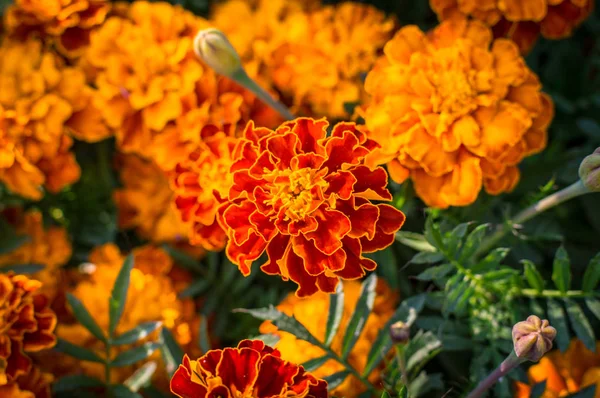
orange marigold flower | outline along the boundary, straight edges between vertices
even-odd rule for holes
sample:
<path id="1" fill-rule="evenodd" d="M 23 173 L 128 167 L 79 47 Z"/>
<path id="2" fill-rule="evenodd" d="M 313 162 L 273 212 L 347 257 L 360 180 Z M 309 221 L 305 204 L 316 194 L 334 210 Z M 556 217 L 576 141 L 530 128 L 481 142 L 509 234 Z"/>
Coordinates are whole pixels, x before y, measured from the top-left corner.
<path id="1" fill-rule="evenodd" d="M 13 382 L 20 376 L 25 375 L 31 371 L 32 363 L 27 354 L 40 351 L 55 346 L 56 338 L 53 333 L 56 325 L 56 316 L 49 306 L 49 302 L 46 296 L 37 291 L 42 284 L 23 275 L 15 275 L 10 271 L 8 274 L 0 274 L 0 386 Z"/>
<path id="2" fill-rule="evenodd" d="M 283 360 L 278 350 L 265 345 L 262 341 L 242 340 L 236 348 L 227 348 L 220 350 L 212 350 L 197 360 L 190 360 L 186 354 L 182 363 L 173 376 L 171 383 L 171 391 L 180 398 L 236 397 L 249 396 L 258 398 L 277 397 L 291 397 L 324 398 L 328 397 L 326 381 L 316 378 L 302 367 Z"/>
<path id="3" fill-rule="evenodd" d="M 596 397 L 600 392 L 600 342 L 597 343 L 596 352 L 589 351 L 580 340 L 572 340 L 568 349 L 565 353 L 555 350 L 547 354 L 536 364 L 530 367 L 528 371 L 529 385 L 518 381 L 515 385 L 515 398 L 529 398 L 533 386 L 546 380 L 546 390 L 543 397 L 561 397 L 573 394 L 591 385 L 596 385 Z"/>
<path id="4" fill-rule="evenodd" d="M 417 194 L 430 206 L 445 208 L 449 206 L 465 206 L 474 202 L 483 186 L 488 193 L 495 195 L 513 190 L 520 177 L 517 165 L 525 157 L 541 151 L 546 145 L 548 127 L 553 116 L 553 105 L 550 97 L 541 92 L 541 85 L 537 77 L 526 65 L 514 43 L 505 39 L 492 40 L 492 32 L 480 22 L 457 19 L 444 22 L 427 35 L 415 26 L 408 26 L 400 30 L 385 48 L 385 55 L 368 75 L 366 81 L 366 90 L 373 97 L 363 112 L 371 138 L 383 145 L 370 156 L 368 161 L 377 164 L 387 163 L 391 178 L 400 183 L 410 177 L 414 183 Z"/>
<path id="5" fill-rule="evenodd" d="M 495 37 L 505 37 L 513 39 L 519 46 L 523 52 L 528 52 L 535 42 L 540 34 L 549 39 L 560 39 L 570 36 L 575 28 L 588 17 L 594 7 L 594 0 L 487 0 L 483 1 L 463 0 L 430 0 L 430 4 L 441 20 L 463 16 L 471 16 L 494 28 Z"/>
<path id="6" fill-rule="evenodd" d="M 367 320 L 363 330 L 348 357 L 348 363 L 362 375 L 372 345 L 380 331 L 393 314 L 398 296 L 391 291 L 384 281 L 380 279 L 377 285 L 375 302 L 372 311 Z M 325 337 L 325 329 L 329 307 L 330 295 L 323 293 L 318 293 L 306 299 L 300 299 L 291 293 L 276 307 L 287 315 L 293 316 L 301 323 L 318 339 L 323 341 Z M 324 356 L 325 352 L 305 341 L 298 339 L 292 334 L 278 330 L 271 322 L 264 322 L 260 328 L 260 333 L 276 333 L 280 339 L 276 346 L 284 359 L 294 363 L 301 363 Z M 343 336 L 360 295 L 361 284 L 357 281 L 345 281 L 343 285 L 344 289 L 344 308 L 340 325 L 339 331 L 334 338 L 331 346 L 334 352 L 341 354 Z M 355 376 L 349 376 L 343 383 L 331 391 L 332 395 L 349 398 L 356 398 L 367 389 Z M 312 372 L 318 378 L 324 378 L 340 371 L 344 370 L 344 366 L 333 360 L 329 360 Z M 380 370 L 376 369 L 367 378 L 373 383 L 377 383 L 380 379 Z"/>
<path id="7" fill-rule="evenodd" d="M 42 1 L 20 0 L 15 0 L 14 5 L 8 7 L 5 14 L 4 26 L 10 35 L 23 38 L 31 34 L 38 35 L 51 40 L 62 54 L 68 57 L 75 57 L 80 55 L 89 43 L 90 31 L 103 23 L 110 9 L 110 4 L 108 0 L 46 0 Z"/>
<path id="8" fill-rule="evenodd" d="M 26 374 L 18 377 L 15 382 L 14 382 L 0 386 L 0 398 L 51 398 L 50 384 L 54 381 L 54 377 L 51 374 L 42 372 L 37 366 L 32 366 L 30 371 Z"/>
<path id="9" fill-rule="evenodd" d="M 126 155 L 119 158 L 119 170 L 123 187 L 113 192 L 113 197 L 119 211 L 118 221 L 121 229 L 135 228 L 141 237 L 157 242 L 165 242 L 187 241 L 188 231 L 188 226 L 180 220 L 177 210 L 173 205 L 174 194 L 169 185 L 168 176 L 153 162 L 134 155 Z"/>
<path id="10" fill-rule="evenodd" d="M 180 345 L 190 350 L 195 350 L 196 332 L 199 328 L 199 319 L 192 299 L 179 299 L 178 295 L 190 282 L 191 276 L 175 266 L 170 256 L 162 249 L 152 246 L 144 246 L 134 250 L 134 267 L 131 273 L 130 284 L 124 311 L 116 331 L 120 334 L 133 328 L 143 322 L 154 321 L 163 321 L 163 327 L 169 328 Z M 89 257 L 89 263 L 84 271 L 89 275 L 72 275 L 74 279 L 80 280 L 71 291 L 84 305 L 93 316 L 98 325 L 105 331 L 109 328 L 108 302 L 114 282 L 126 256 L 113 244 L 107 244 L 93 250 Z M 102 344 L 81 325 L 61 321 L 57 329 L 58 336 L 75 344 L 94 350 L 100 357 L 105 355 Z M 58 375 L 72 373 L 76 370 L 101 379 L 104 377 L 104 365 L 77 361 L 66 357 L 58 363 L 53 365 L 52 373 Z M 112 382 L 121 382 L 131 375 L 134 370 L 144 363 L 139 363 L 130 367 L 115 369 L 112 373 Z M 157 351 L 152 358 L 160 362 L 160 355 Z M 118 349 L 127 350 L 131 346 L 123 346 Z M 153 335 L 149 339 L 156 340 L 157 335 Z M 162 370 L 158 370 L 157 377 L 162 374 Z"/>
<path id="11" fill-rule="evenodd" d="M 19 209 L 7 209 L 2 214 L 15 228 L 16 234 L 28 236 L 29 240 L 13 251 L 0 256 L 0 268 L 11 265 L 26 264 L 38 264 L 45 265 L 44 269 L 32 275 L 32 278 L 43 282 L 40 291 L 51 299 L 55 296 L 60 282 L 59 269 L 70 260 L 72 252 L 72 247 L 66 229 L 58 226 L 44 227 L 42 214 L 38 211 L 32 211 L 24 212 Z"/>
<path id="12" fill-rule="evenodd" d="M 237 139 L 225 135 L 212 125 L 203 129 L 202 134 L 203 138 L 198 148 L 187 157 L 189 158 L 177 165 L 174 171 L 173 186 L 175 193 L 174 203 L 181 216 L 182 220 L 190 225 L 190 244 L 198 245 L 208 250 L 220 250 L 224 248 L 226 243 L 226 234 L 216 220 L 217 211 L 220 205 L 226 201 L 228 197 L 229 190 L 233 182 L 233 178 L 229 170 L 233 160 L 233 154 Z"/>
<path id="13" fill-rule="evenodd" d="M 220 206 L 218 219 L 229 239 L 226 250 L 227 256 L 247 276 L 250 272 L 250 265 L 266 251 L 269 259 L 260 267 L 265 273 L 282 276 L 284 280 L 290 279 L 299 285 L 297 293 L 301 297 L 310 295 L 318 291 L 334 292 L 339 279 L 357 279 L 365 275 L 365 271 L 375 269 L 376 263 L 362 255 L 383 249 L 393 243 L 394 235 L 406 220 L 403 213 L 388 204 L 372 204 L 370 200 L 390 200 L 392 196 L 387 189 L 387 173 L 381 167 L 371 168 L 364 165 L 364 158 L 378 145 L 366 137 L 365 133 L 353 123 L 340 123 L 333 127 L 331 136 L 326 137 L 328 121 L 300 118 L 286 123 L 274 131 L 264 128 L 257 128 L 250 122 L 235 149 L 235 161 L 230 170 L 233 174 L 233 184 L 229 192 L 229 201 Z"/>

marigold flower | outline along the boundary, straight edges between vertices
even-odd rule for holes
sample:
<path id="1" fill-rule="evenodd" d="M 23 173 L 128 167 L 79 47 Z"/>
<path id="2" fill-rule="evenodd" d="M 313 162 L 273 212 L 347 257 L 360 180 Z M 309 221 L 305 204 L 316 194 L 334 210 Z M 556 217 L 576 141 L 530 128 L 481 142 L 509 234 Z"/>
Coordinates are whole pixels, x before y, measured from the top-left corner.
<path id="1" fill-rule="evenodd" d="M 44 229 L 42 214 L 38 211 L 32 211 L 24 212 L 19 209 L 7 209 L 2 214 L 15 228 L 15 232 L 19 235 L 27 235 L 30 239 L 15 250 L 0 256 L 0 268 L 11 265 L 26 264 L 38 264 L 45 265 L 44 269 L 32 275 L 32 278 L 43 282 L 40 291 L 51 299 L 55 297 L 60 279 L 58 273 L 60 268 L 68 262 L 72 253 L 72 247 L 66 229 L 58 226 L 51 226 Z"/>
<path id="2" fill-rule="evenodd" d="M 575 28 L 588 17 L 594 7 L 594 0 L 497 0 L 479 1 L 457 0 L 430 0 L 430 4 L 441 20 L 445 20 L 454 17 L 471 16 L 494 28 L 495 37 L 506 37 L 515 41 L 523 52 L 528 52 L 535 42 L 540 34 L 549 39 L 560 39 L 570 36 Z"/>
<path id="3" fill-rule="evenodd" d="M 117 335 L 133 328 L 143 322 L 154 321 L 163 321 L 163 327 L 169 328 L 180 345 L 190 350 L 195 349 L 195 334 L 199 327 L 199 319 L 196 313 L 195 306 L 191 299 L 179 299 L 177 295 L 188 285 L 191 276 L 174 266 L 173 260 L 164 250 L 153 246 L 144 246 L 134 250 L 134 267 L 131 273 L 130 285 L 124 311 L 116 331 Z M 83 278 L 79 275 L 70 275 L 75 279 L 80 280 L 71 291 L 86 307 L 100 327 L 106 331 L 109 325 L 108 313 L 108 302 L 114 282 L 125 258 L 114 244 L 107 244 L 93 250 L 89 257 L 89 261 L 93 266 L 89 276 Z M 73 343 L 96 351 L 98 355 L 105 356 L 103 346 L 80 324 L 70 324 L 65 321 L 60 322 L 57 332 L 58 336 Z M 104 365 L 87 362 L 81 362 L 65 357 L 51 371 L 56 375 L 71 373 L 76 369 L 82 373 L 104 379 Z M 129 376 L 140 363 L 131 367 L 115 369 L 112 373 L 112 382 L 121 382 Z M 152 358 L 160 362 L 160 356 L 158 352 Z M 130 349 L 130 345 L 118 348 L 123 350 Z M 148 337 L 156 341 L 156 335 Z M 163 371 L 158 369 L 157 376 Z"/>
<path id="4" fill-rule="evenodd" d="M 30 371 L 32 366 L 31 361 L 27 354 L 49 348 L 55 345 L 56 339 L 53 333 L 56 325 L 56 316 L 49 306 L 49 302 L 46 296 L 37 291 L 42 284 L 23 275 L 15 275 L 10 271 L 8 274 L 0 274 L 0 386 L 13 382 L 20 376 L 25 375 Z"/>
<path id="5" fill-rule="evenodd" d="M 372 311 L 367 320 L 363 330 L 348 357 L 348 363 L 361 373 L 364 369 L 373 343 L 381 330 L 394 312 L 398 297 L 389 288 L 381 278 L 377 283 L 375 303 Z M 322 341 L 325 337 L 325 327 L 329 310 L 330 295 L 323 293 L 318 293 L 306 299 L 300 299 L 291 293 L 276 307 L 287 315 L 293 316 L 301 323 L 318 339 Z M 298 339 L 292 334 L 278 330 L 271 322 L 264 322 L 260 328 L 260 333 L 276 333 L 280 339 L 276 346 L 284 359 L 294 363 L 301 363 L 323 356 L 325 352 L 305 341 Z M 343 336 L 360 295 L 361 284 L 357 281 L 344 281 L 344 308 L 339 330 L 334 338 L 331 346 L 334 352 L 341 354 Z M 342 397 L 355 398 L 367 389 L 360 381 L 353 376 L 349 376 L 343 383 L 331 391 L 332 395 Z M 312 372 L 318 378 L 324 378 L 345 369 L 335 360 L 330 360 Z M 380 380 L 380 369 L 375 369 L 368 378 L 371 382 L 376 383 Z"/>
<path id="6" fill-rule="evenodd" d="M 257 128 L 250 122 L 235 149 L 235 160 L 230 170 L 233 175 L 233 184 L 229 192 L 229 201 L 220 206 L 218 220 L 229 238 L 226 249 L 227 256 L 246 275 L 250 274 L 250 264 L 266 252 L 269 258 L 260 268 L 269 275 L 281 275 L 284 280 L 292 279 L 299 287 L 297 293 L 301 297 L 310 295 L 318 291 L 334 292 L 339 279 L 358 279 L 376 267 L 376 262 L 363 257 L 363 253 L 375 252 L 393 244 L 394 236 L 405 220 L 404 213 L 387 204 L 372 204 L 370 200 L 388 200 L 392 198 L 387 188 L 387 174 L 381 167 L 371 168 L 364 165 L 364 159 L 377 145 L 366 137 L 365 133 L 353 123 L 340 123 L 333 127 L 331 136 L 326 137 L 327 121 L 301 118 L 285 123 L 274 131 L 264 128 Z"/>
<path id="7" fill-rule="evenodd" d="M 89 36 L 91 31 L 103 23 L 110 9 L 110 4 L 108 0 L 47 0 L 41 1 L 15 0 L 14 5 L 9 6 L 6 11 L 3 25 L 10 35 L 22 38 L 31 34 L 38 35 L 51 40 L 62 54 L 68 57 L 75 57 L 80 55 L 89 43 Z"/>
<path id="8" fill-rule="evenodd" d="M 174 203 L 180 214 L 182 220 L 190 225 L 190 244 L 198 245 L 208 250 L 218 251 L 224 248 L 226 243 L 226 234 L 216 220 L 217 211 L 220 205 L 226 201 L 228 197 L 229 190 L 233 182 L 233 178 L 229 170 L 233 160 L 233 154 L 237 139 L 225 135 L 212 125 L 203 129 L 202 134 L 203 138 L 198 148 L 187 157 L 189 158 L 177 165 L 174 171 L 173 186 L 175 193 Z"/>
<path id="9" fill-rule="evenodd" d="M 491 31 L 480 22 L 458 19 L 443 22 L 427 35 L 415 26 L 408 26 L 400 30 L 385 48 L 385 54 L 367 76 L 366 89 L 371 96 L 371 101 L 363 112 L 371 138 L 383 145 L 370 156 L 369 163 L 379 164 L 386 163 L 392 179 L 400 183 L 410 177 L 418 194 L 427 205 L 440 208 L 469 205 L 475 201 L 482 187 L 492 195 L 511 191 L 517 184 L 520 176 L 517 165 L 525 157 L 541 151 L 546 145 L 548 126 L 553 116 L 553 105 L 550 97 L 542 93 L 538 78 L 526 65 L 514 43 L 505 39 L 492 40 Z"/>
<path id="10" fill-rule="evenodd" d="M 0 386 L 0 398 L 51 398 L 50 386 L 54 379 L 52 375 L 48 373 L 44 373 L 36 366 L 32 366 L 30 371 L 26 374 L 18 377 L 15 382 L 14 382 Z"/>
<path id="11" fill-rule="evenodd" d="M 528 371 L 529 385 L 518 381 L 515 385 L 515 398 L 529 398 L 533 386 L 546 380 L 546 390 L 543 397 L 560 397 L 573 394 L 591 385 L 597 385 L 596 396 L 600 390 L 600 342 L 598 342 L 595 353 L 587 349 L 580 340 L 573 340 L 565 353 L 555 350 L 547 354 L 536 364 L 530 367 Z"/>
<path id="12" fill-rule="evenodd" d="M 283 360 L 278 350 L 265 345 L 262 341 L 242 340 L 236 348 L 227 348 L 220 350 L 212 350 L 197 360 L 190 360 L 186 354 L 182 363 L 171 379 L 171 391 L 180 398 L 206 398 L 216 396 L 227 397 L 250 396 L 258 398 L 277 397 L 291 397 L 324 398 L 328 397 L 326 381 L 316 378 L 310 373 L 305 371 L 303 367 Z"/>

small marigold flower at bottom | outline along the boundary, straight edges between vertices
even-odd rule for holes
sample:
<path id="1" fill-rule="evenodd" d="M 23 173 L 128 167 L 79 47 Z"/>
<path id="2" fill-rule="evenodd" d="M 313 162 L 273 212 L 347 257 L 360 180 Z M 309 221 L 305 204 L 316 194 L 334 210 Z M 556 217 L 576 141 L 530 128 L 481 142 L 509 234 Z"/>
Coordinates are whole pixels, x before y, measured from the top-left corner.
<path id="1" fill-rule="evenodd" d="M 283 360 L 280 355 L 279 351 L 266 345 L 261 341 L 244 340 L 240 342 L 236 348 L 226 348 L 222 350 L 212 350 L 197 360 L 190 360 L 186 354 L 183 359 L 183 364 L 179 366 L 171 381 L 171 391 L 180 398 L 239 397 L 251 396 L 256 398 L 279 397 L 290 397 L 294 396 L 310 398 L 324 398 L 328 397 L 326 381 L 317 379 L 302 367 Z"/>

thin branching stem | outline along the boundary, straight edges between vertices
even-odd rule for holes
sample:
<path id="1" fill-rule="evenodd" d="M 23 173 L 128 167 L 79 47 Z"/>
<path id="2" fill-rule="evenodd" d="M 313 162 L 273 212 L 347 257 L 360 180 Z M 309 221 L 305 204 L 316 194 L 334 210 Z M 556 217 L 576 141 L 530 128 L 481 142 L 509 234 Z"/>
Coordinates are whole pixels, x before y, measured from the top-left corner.
<path id="1" fill-rule="evenodd" d="M 322 345 L 321 344 L 321 348 L 325 350 L 329 357 L 330 357 L 342 365 L 367 387 L 371 391 L 376 393 L 377 389 L 366 377 L 364 377 L 346 361 L 343 359 L 329 347 Z"/>
<path id="2" fill-rule="evenodd" d="M 557 290 L 544 290 L 540 291 L 535 289 L 521 289 L 518 293 L 518 295 L 531 298 L 571 298 L 575 299 L 580 298 L 585 298 L 600 297 L 600 292 L 587 292 L 580 290 L 571 290 L 564 292 Z"/>

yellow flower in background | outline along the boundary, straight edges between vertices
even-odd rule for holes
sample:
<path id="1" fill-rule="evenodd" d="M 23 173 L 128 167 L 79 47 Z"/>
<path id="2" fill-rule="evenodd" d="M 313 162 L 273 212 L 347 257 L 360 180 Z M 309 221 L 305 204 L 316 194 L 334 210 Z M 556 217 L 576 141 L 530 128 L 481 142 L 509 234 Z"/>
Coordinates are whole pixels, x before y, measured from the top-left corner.
<path id="1" fill-rule="evenodd" d="M 528 373 L 529 385 L 518 381 L 515 386 L 515 398 L 529 398 L 534 385 L 546 381 L 546 389 L 543 395 L 544 398 L 557 398 L 573 394 L 591 385 L 596 385 L 595 398 L 600 397 L 600 342 L 598 342 L 595 353 L 588 350 L 580 340 L 573 340 L 565 353 L 555 350 L 545 355 L 540 361 L 529 368 Z"/>
<path id="2" fill-rule="evenodd" d="M 348 357 L 348 363 L 360 372 L 365 368 L 369 352 L 378 334 L 394 312 L 398 299 L 397 295 L 380 279 L 377 285 L 375 302 L 371 313 L 358 340 Z M 324 341 L 329 305 L 330 295 L 319 292 L 308 298 L 301 299 L 291 293 L 276 307 L 289 316 L 293 316 L 303 325 L 320 341 Z M 326 355 L 321 349 L 286 332 L 280 331 L 270 322 L 264 322 L 260 328 L 260 333 L 276 333 L 280 339 L 275 348 L 281 352 L 281 357 L 285 360 L 298 364 Z M 334 338 L 331 346 L 334 352 L 341 354 L 342 340 L 349 320 L 353 313 L 359 297 L 361 285 L 359 281 L 343 281 L 344 297 L 344 309 L 338 332 Z M 357 397 L 367 389 L 360 381 L 353 376 L 349 376 L 342 384 L 329 393 L 333 395 L 353 398 Z M 322 378 L 343 370 L 343 366 L 333 360 L 329 360 L 323 365 L 311 373 L 316 377 Z M 368 377 L 372 383 L 377 383 L 380 378 L 380 372 L 377 368 Z"/>
<path id="3" fill-rule="evenodd" d="M 91 30 L 103 23 L 110 9 L 109 0 L 45 0 L 41 1 L 23 0 L 15 0 L 13 5 L 7 8 L 4 18 L 4 26 L 9 35 L 19 38 L 25 38 L 31 35 L 38 35 L 56 45 L 60 53 L 68 57 L 75 57 L 80 55 L 89 43 L 89 37 Z"/>
<path id="4" fill-rule="evenodd" d="M 385 54 L 368 75 L 365 86 L 372 99 L 362 111 L 371 138 L 383 146 L 369 159 L 374 164 L 387 163 L 391 177 L 399 183 L 411 178 L 417 193 L 427 205 L 440 208 L 469 205 L 476 200 L 482 187 L 490 194 L 495 195 L 512 190 L 519 181 L 520 175 L 517 165 L 526 157 L 541 151 L 546 145 L 548 128 L 553 116 L 553 105 L 550 97 L 541 92 L 541 85 L 537 77 L 526 65 L 513 41 L 502 39 L 492 40 L 492 31 L 480 22 L 454 19 L 442 23 L 427 35 L 415 26 L 404 27 L 386 44 Z"/>
<path id="5" fill-rule="evenodd" d="M 65 227 L 54 226 L 44 227 L 42 214 L 38 211 L 32 211 L 24 212 L 20 209 L 7 209 L 0 214 L 15 228 L 16 235 L 26 235 L 30 239 L 15 250 L 0 256 L 0 268 L 11 265 L 28 264 L 39 264 L 44 266 L 43 270 L 31 275 L 32 279 L 40 280 L 43 284 L 39 290 L 52 300 L 56 295 L 60 280 L 60 268 L 68 262 L 72 253 L 72 247 Z"/>

